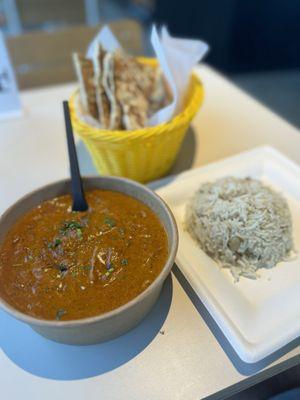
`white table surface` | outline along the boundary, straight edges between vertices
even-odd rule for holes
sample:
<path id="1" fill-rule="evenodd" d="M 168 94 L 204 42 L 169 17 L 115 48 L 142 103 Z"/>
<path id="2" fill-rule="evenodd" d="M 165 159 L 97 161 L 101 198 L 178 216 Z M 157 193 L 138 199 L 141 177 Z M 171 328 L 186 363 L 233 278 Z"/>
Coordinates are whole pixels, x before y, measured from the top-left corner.
<path id="1" fill-rule="evenodd" d="M 138 354 L 122 361 L 117 368 L 87 379 L 63 381 L 38 376 L 25 370 L 6 355 L 4 342 L 0 344 L 0 379 L 1 397 L 12 400 L 27 399 L 36 400 L 95 399 L 116 400 L 121 398 L 133 400 L 180 399 L 191 400 L 208 398 L 213 399 L 222 399 L 276 373 L 300 362 L 299 341 L 257 364 L 245 364 L 238 358 L 201 303 L 191 291 L 176 267 L 165 291 L 165 298 L 169 297 L 170 303 L 163 324 Z M 300 159 L 300 138 L 299 131 L 234 86 L 222 76 L 206 66 L 200 66 L 199 72 L 206 89 L 205 103 L 194 121 L 172 172 L 176 173 L 185 169 L 204 164 L 264 144 L 272 145 L 299 163 Z M 46 183 L 69 176 L 61 101 L 67 98 L 75 87 L 74 83 L 23 92 L 21 98 L 25 111 L 24 117 L 0 123 L 0 180 L 1 184 L 0 213 L 23 194 Z M 88 155 L 81 143 L 77 144 L 82 172 L 88 175 L 95 172 Z M 156 322 L 160 317 L 162 300 L 153 317 Z M 148 329 L 146 320 L 139 330 L 139 334 Z M 135 346 L 129 333 L 127 346 Z M 5 332 L 5 326 L 0 326 L 0 330 Z M 113 350 L 111 355 L 117 357 Z"/>

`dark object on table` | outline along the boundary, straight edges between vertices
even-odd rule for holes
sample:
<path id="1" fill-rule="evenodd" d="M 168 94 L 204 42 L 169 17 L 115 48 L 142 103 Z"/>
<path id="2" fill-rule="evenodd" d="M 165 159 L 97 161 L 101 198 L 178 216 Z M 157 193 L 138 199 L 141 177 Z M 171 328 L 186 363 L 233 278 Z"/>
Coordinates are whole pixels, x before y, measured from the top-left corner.
<path id="1" fill-rule="evenodd" d="M 72 210 L 75 211 L 87 211 L 88 207 L 83 190 L 82 184 L 78 162 L 74 140 L 72 125 L 70 117 L 68 102 L 64 101 L 63 103 L 66 131 L 68 147 L 68 151 L 70 164 L 71 179 L 71 183 L 73 203 Z"/>

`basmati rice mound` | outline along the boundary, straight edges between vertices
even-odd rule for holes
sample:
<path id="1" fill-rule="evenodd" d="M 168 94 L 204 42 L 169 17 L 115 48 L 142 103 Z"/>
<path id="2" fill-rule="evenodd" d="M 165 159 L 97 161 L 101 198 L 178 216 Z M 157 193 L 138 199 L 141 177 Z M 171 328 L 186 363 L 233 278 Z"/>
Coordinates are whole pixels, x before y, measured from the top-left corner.
<path id="1" fill-rule="evenodd" d="M 186 228 L 197 241 L 202 249 L 222 267 L 229 268 L 235 280 L 238 281 L 240 276 L 253 279 L 257 279 L 257 270 L 261 268 L 271 268 L 281 261 L 286 261 L 290 256 L 293 249 L 292 226 L 291 214 L 287 202 L 282 196 L 260 182 L 250 178 L 225 177 L 212 183 L 206 183 L 202 185 L 189 202 L 186 208 L 185 223 Z"/>

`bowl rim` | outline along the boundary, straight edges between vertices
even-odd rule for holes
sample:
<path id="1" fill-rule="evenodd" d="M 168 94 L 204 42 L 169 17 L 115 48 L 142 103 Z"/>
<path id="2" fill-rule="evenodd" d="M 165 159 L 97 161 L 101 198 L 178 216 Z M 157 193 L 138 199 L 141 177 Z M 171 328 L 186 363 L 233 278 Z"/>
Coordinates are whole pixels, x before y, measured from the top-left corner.
<path id="1" fill-rule="evenodd" d="M 31 316 L 17 309 L 8 302 L 2 298 L 0 293 L 0 307 L 5 311 L 17 319 L 31 325 L 43 327 L 56 328 L 68 328 L 77 327 L 81 325 L 88 325 L 105 320 L 112 319 L 125 312 L 146 298 L 158 285 L 162 284 L 170 272 L 175 260 L 176 255 L 178 248 L 178 228 L 174 217 L 169 207 L 162 198 L 146 186 L 137 182 L 127 178 L 110 176 L 88 175 L 90 176 L 82 176 L 83 186 L 87 180 L 95 179 L 119 182 L 124 182 L 140 190 L 145 192 L 164 208 L 169 219 L 173 236 L 170 246 L 167 259 L 162 269 L 155 279 L 145 290 L 128 302 L 117 308 L 101 314 L 89 317 L 64 321 L 50 320 L 42 319 Z M 26 199 L 43 190 L 59 185 L 69 184 L 70 178 L 55 181 L 39 187 L 29 192 L 21 197 L 6 209 L 0 216 L 0 230 L 2 221 L 20 202 L 26 201 Z M 162 224 L 163 222 L 159 216 L 152 210 L 157 216 Z M 135 196 L 127 195 L 133 197 Z"/>

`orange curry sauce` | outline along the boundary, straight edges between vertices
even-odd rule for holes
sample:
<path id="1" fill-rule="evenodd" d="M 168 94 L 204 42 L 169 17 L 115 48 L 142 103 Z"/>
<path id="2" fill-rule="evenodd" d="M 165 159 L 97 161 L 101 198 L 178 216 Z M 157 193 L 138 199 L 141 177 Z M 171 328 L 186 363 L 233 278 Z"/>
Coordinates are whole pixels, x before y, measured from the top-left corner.
<path id="1" fill-rule="evenodd" d="M 89 210 L 85 212 L 71 212 L 71 197 L 66 195 L 44 202 L 24 215 L 10 230 L 0 248 L 0 295 L 10 304 L 26 314 L 43 319 L 70 320 L 93 316 L 112 310 L 128 302 L 139 294 L 152 283 L 162 269 L 167 258 L 168 248 L 167 235 L 159 220 L 150 208 L 133 198 L 118 192 L 99 190 L 93 190 L 86 193 Z"/>

